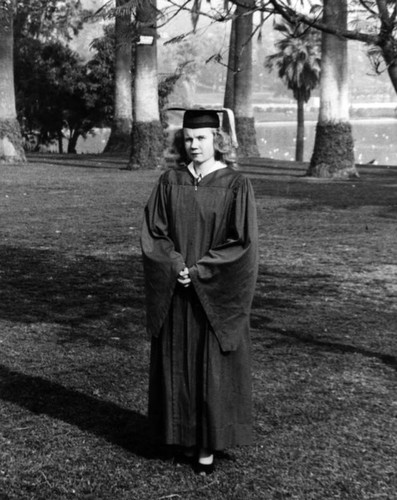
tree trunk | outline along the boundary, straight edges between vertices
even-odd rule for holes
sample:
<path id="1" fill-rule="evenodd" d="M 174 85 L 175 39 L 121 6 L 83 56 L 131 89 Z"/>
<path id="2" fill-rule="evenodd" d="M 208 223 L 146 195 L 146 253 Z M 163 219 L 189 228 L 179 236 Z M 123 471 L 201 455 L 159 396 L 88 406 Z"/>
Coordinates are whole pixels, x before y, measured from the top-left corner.
<path id="1" fill-rule="evenodd" d="M 61 130 L 60 132 L 59 130 L 57 139 L 58 143 L 58 150 L 59 154 L 63 154 L 63 134 Z"/>
<path id="2" fill-rule="evenodd" d="M 17 120 L 15 100 L 14 75 L 13 64 L 13 16 L 15 5 L 15 1 L 4 4 L 0 17 L 0 163 L 21 163 L 26 162 L 20 126 Z"/>
<path id="3" fill-rule="evenodd" d="M 389 35 L 380 46 L 382 53 L 384 59 L 387 67 L 388 74 L 394 89 L 397 93 L 397 46 L 393 34 Z"/>
<path id="4" fill-rule="evenodd" d="M 235 66 L 236 72 L 234 75 L 234 104 L 233 108 L 236 121 L 236 129 L 239 146 L 238 153 L 238 157 L 246 157 L 259 156 L 259 151 L 257 146 L 255 126 L 252 101 L 253 77 L 252 72 L 252 43 L 251 39 L 253 28 L 253 23 L 252 14 L 247 14 L 247 9 L 255 4 L 254 0 L 246 0 L 244 6 L 240 3 L 236 9 L 235 28 Z"/>
<path id="5" fill-rule="evenodd" d="M 71 130 L 71 135 L 69 140 L 68 142 L 68 146 L 67 150 L 68 154 L 77 154 L 77 150 L 76 150 L 78 138 L 79 138 L 80 134 L 78 131 L 78 130 L 77 126 L 72 132 Z"/>
<path id="6" fill-rule="evenodd" d="M 138 33 L 142 36 L 136 47 L 135 58 L 134 108 L 134 118 L 133 122 L 131 152 L 128 169 L 147 168 L 155 168 L 161 166 L 164 147 L 164 135 L 160 120 L 158 88 L 156 29 L 156 0 L 149 0 L 143 2 L 137 12 Z"/>
<path id="7" fill-rule="evenodd" d="M 117 15 L 115 21 L 115 35 L 116 39 L 115 58 L 114 105 L 114 115 L 111 127 L 111 132 L 106 146 L 104 152 L 130 152 L 132 124 L 132 76 L 131 72 L 132 60 L 132 44 L 130 15 Z M 125 4 L 127 0 L 117 0 L 116 6 L 119 7 Z"/>
<path id="8" fill-rule="evenodd" d="M 320 90 L 320 107 L 313 153 L 307 175 L 316 177 L 337 178 L 344 178 L 357 177 L 358 173 L 355 166 L 354 149 L 351 126 L 349 120 L 348 73 L 347 40 L 337 36 L 322 32 L 322 52 Z M 325 0 L 324 5 L 324 12 L 323 17 L 324 23 L 342 30 L 347 28 L 347 0 Z"/>
<path id="9" fill-rule="evenodd" d="M 224 101 L 224 107 L 227 108 L 234 109 L 234 78 L 236 67 L 236 24 L 234 19 L 231 24 L 230 38 L 228 58 L 228 62 L 226 82 L 225 88 Z"/>
<path id="10" fill-rule="evenodd" d="M 296 143 L 295 160 L 301 162 L 303 161 L 304 151 L 304 104 L 305 104 L 304 100 L 301 96 L 297 101 L 297 130 Z"/>

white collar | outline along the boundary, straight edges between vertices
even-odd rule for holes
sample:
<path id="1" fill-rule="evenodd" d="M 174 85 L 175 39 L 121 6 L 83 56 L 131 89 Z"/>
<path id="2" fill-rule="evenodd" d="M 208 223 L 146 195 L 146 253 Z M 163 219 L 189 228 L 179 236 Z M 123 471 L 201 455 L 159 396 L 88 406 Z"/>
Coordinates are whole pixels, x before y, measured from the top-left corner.
<path id="1" fill-rule="evenodd" d="M 199 181 L 204 177 L 209 174 L 217 170 L 222 169 L 227 167 L 227 165 L 219 161 L 216 161 L 211 168 L 207 171 L 205 175 L 199 174 L 198 175 L 194 167 L 193 162 L 189 163 L 187 167 L 190 172 L 193 176 L 193 177 Z"/>

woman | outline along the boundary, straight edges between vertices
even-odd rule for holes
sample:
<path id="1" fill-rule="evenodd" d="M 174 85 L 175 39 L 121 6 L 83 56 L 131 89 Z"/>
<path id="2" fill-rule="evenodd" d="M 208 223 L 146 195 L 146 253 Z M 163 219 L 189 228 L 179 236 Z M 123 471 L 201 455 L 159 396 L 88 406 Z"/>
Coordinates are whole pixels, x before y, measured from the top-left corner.
<path id="1" fill-rule="evenodd" d="M 257 232 L 255 203 L 251 184 L 244 176 L 227 166 L 226 157 L 232 150 L 229 136 L 221 130 L 218 112 L 199 109 L 185 111 L 183 122 L 183 149 L 180 156 L 190 158 L 190 163 L 167 171 L 162 175 L 146 206 L 141 241 L 144 265 L 147 306 L 147 327 L 152 339 L 149 391 L 149 417 L 157 435 L 164 444 L 182 446 L 186 457 L 196 461 L 195 466 L 199 472 L 212 473 L 214 466 L 214 451 L 251 443 L 251 390 L 249 316 L 257 273 Z"/>

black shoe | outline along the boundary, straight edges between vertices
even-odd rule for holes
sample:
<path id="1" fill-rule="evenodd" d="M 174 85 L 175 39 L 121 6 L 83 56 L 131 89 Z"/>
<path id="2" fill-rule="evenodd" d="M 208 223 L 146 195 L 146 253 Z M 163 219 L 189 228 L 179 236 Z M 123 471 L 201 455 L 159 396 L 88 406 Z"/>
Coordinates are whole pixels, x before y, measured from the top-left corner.
<path id="1" fill-rule="evenodd" d="M 195 471 L 197 474 L 204 475 L 208 475 L 212 474 L 215 470 L 215 466 L 214 463 L 210 464 L 203 464 L 199 462 L 195 464 Z"/>
<path id="2" fill-rule="evenodd" d="M 194 456 L 186 455 L 182 453 L 180 453 L 175 456 L 174 457 L 174 463 L 178 465 L 193 465 L 195 458 Z"/>
<path id="3" fill-rule="evenodd" d="M 195 447 L 181 447 L 174 455 L 174 462 L 177 464 L 193 465 L 195 460 L 196 460 L 197 455 Z"/>

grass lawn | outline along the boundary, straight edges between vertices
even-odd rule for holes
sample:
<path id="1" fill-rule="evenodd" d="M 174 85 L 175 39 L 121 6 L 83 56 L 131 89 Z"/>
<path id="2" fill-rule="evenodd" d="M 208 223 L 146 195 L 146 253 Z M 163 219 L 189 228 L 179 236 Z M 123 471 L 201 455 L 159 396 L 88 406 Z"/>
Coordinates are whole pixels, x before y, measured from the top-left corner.
<path id="1" fill-rule="evenodd" d="M 142 272 L 140 263 L 139 234 L 143 206 L 159 173 L 119 170 L 123 162 L 117 157 L 34 156 L 26 166 L 1 166 L 0 215 L 0 500 L 59 499 L 122 500 L 201 499 L 316 500 L 339 499 L 354 500 L 397 499 L 397 168 L 360 167 L 362 175 L 356 181 L 332 182 L 308 180 L 287 166 L 250 169 L 257 198 L 260 229 L 260 272 L 252 317 L 255 446 L 232 450 L 219 458 L 217 471 L 207 478 L 198 476 L 186 465 L 178 465 L 151 445 L 146 419 L 149 345 L 144 326 Z"/>

